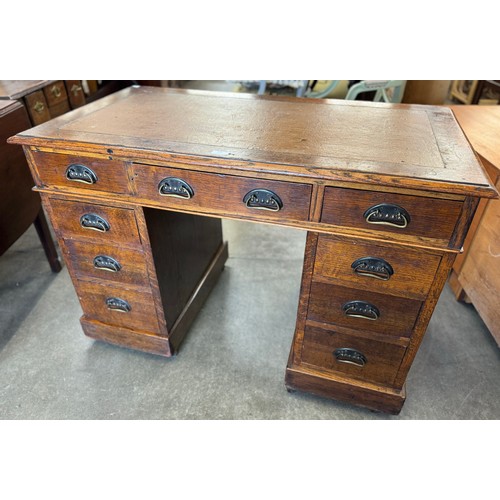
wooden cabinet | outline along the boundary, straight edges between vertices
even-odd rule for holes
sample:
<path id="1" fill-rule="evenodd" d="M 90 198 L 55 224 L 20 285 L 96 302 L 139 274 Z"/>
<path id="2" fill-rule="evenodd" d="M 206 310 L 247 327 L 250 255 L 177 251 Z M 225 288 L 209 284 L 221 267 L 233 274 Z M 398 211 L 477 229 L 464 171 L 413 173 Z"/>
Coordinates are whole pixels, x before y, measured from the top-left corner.
<path id="1" fill-rule="evenodd" d="M 77 120 L 57 119 L 10 140 L 25 147 L 37 187 L 50 214 L 83 309 L 82 326 L 88 336 L 127 347 L 167 356 L 177 353 L 181 341 L 224 266 L 228 249 L 222 238 L 220 218 L 226 217 L 300 228 L 308 231 L 296 327 L 285 378 L 285 386 L 397 414 L 405 401 L 405 381 L 451 267 L 463 243 L 479 199 L 497 196 L 451 112 L 444 108 L 217 94 L 157 88 L 130 88 L 82 109 Z"/>
<path id="2" fill-rule="evenodd" d="M 450 278 L 450 284 L 458 300 L 471 301 L 500 347 L 500 310 L 498 306 L 500 294 L 500 202 L 496 200 L 482 200 L 464 245 L 464 253 L 456 259 Z M 488 173 L 493 184 L 500 190 L 500 106 L 453 106 L 452 110 Z"/>

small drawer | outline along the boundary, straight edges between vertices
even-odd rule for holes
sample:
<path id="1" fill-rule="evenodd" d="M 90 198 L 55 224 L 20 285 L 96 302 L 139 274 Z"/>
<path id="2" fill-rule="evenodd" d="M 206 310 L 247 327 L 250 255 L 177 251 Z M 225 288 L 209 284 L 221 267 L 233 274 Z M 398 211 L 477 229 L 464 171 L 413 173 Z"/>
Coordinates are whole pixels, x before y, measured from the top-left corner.
<path id="1" fill-rule="evenodd" d="M 394 380 L 407 348 L 402 345 L 349 335 L 307 326 L 305 330 L 301 362 L 328 371 L 340 373 L 348 376 L 370 382 L 391 385 Z"/>
<path id="2" fill-rule="evenodd" d="M 65 240 L 65 245 L 68 255 L 67 263 L 77 278 L 98 279 L 121 284 L 145 287 L 149 287 L 149 281 L 146 263 L 143 252 L 136 249 L 102 243 L 96 244 L 74 240 Z"/>
<path id="3" fill-rule="evenodd" d="M 111 192 L 119 194 L 130 192 L 126 166 L 122 161 L 41 152 L 33 152 L 33 158 L 43 185 L 51 189 L 64 190 L 72 190 L 79 189 L 96 191 Z"/>
<path id="4" fill-rule="evenodd" d="M 78 296 L 86 319 L 99 321 L 107 324 L 156 333 L 160 332 L 152 294 L 149 290 L 136 291 L 117 286 L 76 280 L 75 285 Z"/>
<path id="5" fill-rule="evenodd" d="M 66 80 L 65 83 L 67 93 L 70 104 L 73 109 L 85 105 L 86 101 L 81 81 L 77 80 Z"/>
<path id="6" fill-rule="evenodd" d="M 49 107 L 53 107 L 61 104 L 68 101 L 68 97 L 66 91 L 63 81 L 58 81 L 45 87 L 43 90 L 47 103 Z"/>
<path id="7" fill-rule="evenodd" d="M 418 301 L 404 298 L 386 295 L 369 291 L 343 287 L 312 281 L 308 314 L 308 319 L 318 322 L 342 326 L 352 329 L 378 333 L 398 337 L 409 337 L 419 313 L 422 303 Z"/>
<path id="8" fill-rule="evenodd" d="M 25 96 L 26 106 L 33 124 L 34 125 L 38 125 L 43 123 L 51 119 L 51 116 L 49 110 L 43 91 L 40 90 Z"/>
<path id="9" fill-rule="evenodd" d="M 446 245 L 452 235 L 462 209 L 463 202 L 459 201 L 404 195 L 391 193 L 327 187 L 325 191 L 321 218 L 321 222 L 341 226 L 347 226 L 360 229 L 389 232 L 404 237 L 408 235 L 442 240 Z"/>
<path id="10" fill-rule="evenodd" d="M 208 211 L 215 214 L 233 214 L 251 218 L 304 221 L 308 220 L 312 187 L 308 185 L 261 179 L 257 179 L 197 172 L 167 167 L 156 167 L 144 165 L 133 165 L 134 177 L 139 197 L 162 202 L 163 206 L 196 211 Z"/>
<path id="11" fill-rule="evenodd" d="M 53 106 L 49 107 L 51 118 L 54 118 L 59 116 L 70 111 L 69 101 L 65 101 Z"/>
<path id="12" fill-rule="evenodd" d="M 53 214 L 52 221 L 61 238 L 70 239 L 88 238 L 102 242 L 133 246 L 142 246 L 133 210 L 86 203 L 54 199 L 50 199 Z"/>
<path id="13" fill-rule="evenodd" d="M 387 247 L 359 241 L 345 242 L 329 236 L 320 235 L 318 241 L 314 271 L 315 276 L 333 280 L 339 285 L 348 286 L 363 290 L 372 291 L 422 300 L 425 299 L 432 284 L 441 259 L 438 255 L 416 251 L 403 247 Z"/>

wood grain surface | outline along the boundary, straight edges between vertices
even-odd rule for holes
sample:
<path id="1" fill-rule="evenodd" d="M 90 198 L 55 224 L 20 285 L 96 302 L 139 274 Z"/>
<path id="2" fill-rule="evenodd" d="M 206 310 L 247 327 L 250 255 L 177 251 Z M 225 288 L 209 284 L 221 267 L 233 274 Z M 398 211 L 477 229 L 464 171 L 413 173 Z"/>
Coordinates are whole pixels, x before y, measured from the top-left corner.
<path id="1" fill-rule="evenodd" d="M 13 141 L 29 145 L 69 148 L 84 144 L 84 150 L 102 151 L 112 149 L 115 155 L 130 154 L 131 149 L 138 158 L 150 158 L 152 153 L 169 154 L 210 157 L 230 161 L 261 162 L 260 169 L 329 180 L 348 179 L 352 181 L 397 183 L 404 178 L 407 186 L 417 188 L 423 185 L 446 192 L 453 184 L 453 192 L 496 196 L 478 161 L 450 111 L 445 108 L 414 105 L 398 105 L 366 102 L 265 97 L 251 95 L 143 87 L 126 89 L 100 101 L 76 110 L 37 128 L 18 135 Z M 252 164 L 244 166 L 252 170 Z"/>
<path id="2" fill-rule="evenodd" d="M 330 282 L 365 290 L 422 300 L 426 297 L 434 279 L 435 273 L 441 259 L 440 255 L 422 252 L 407 248 L 403 249 L 357 241 L 346 242 L 332 236 L 320 235 L 318 243 L 314 271 L 316 281 L 324 279 Z M 394 272 L 387 281 L 355 273 L 351 265 L 356 260 L 365 257 L 371 257 L 382 259 L 389 264 Z"/>

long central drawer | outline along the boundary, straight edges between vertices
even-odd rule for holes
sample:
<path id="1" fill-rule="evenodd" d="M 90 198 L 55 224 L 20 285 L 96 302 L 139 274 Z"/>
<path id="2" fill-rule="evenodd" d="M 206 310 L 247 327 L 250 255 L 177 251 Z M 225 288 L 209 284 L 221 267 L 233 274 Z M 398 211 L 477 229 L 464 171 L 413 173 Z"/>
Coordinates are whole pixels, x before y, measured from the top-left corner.
<path id="1" fill-rule="evenodd" d="M 278 220 L 308 221 L 312 186 L 304 184 L 200 172 L 169 167 L 158 167 L 146 165 L 134 164 L 131 168 L 138 196 L 145 199 L 161 202 L 165 207 L 218 214 L 236 215 L 251 218 Z"/>

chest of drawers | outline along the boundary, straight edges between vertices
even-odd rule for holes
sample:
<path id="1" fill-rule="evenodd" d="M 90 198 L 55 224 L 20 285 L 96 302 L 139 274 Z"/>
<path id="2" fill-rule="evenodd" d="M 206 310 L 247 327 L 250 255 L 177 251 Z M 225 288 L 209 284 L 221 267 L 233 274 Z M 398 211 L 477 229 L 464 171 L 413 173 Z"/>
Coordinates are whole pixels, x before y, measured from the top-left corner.
<path id="1" fill-rule="evenodd" d="M 497 196 L 449 110 L 431 107 L 248 96 L 141 87 L 124 90 L 10 139 L 24 146 L 34 179 L 56 231 L 84 313 L 81 321 L 85 333 L 93 338 L 165 356 L 173 355 L 224 266 L 228 246 L 222 241 L 221 217 L 302 228 L 308 232 L 295 333 L 286 370 L 286 387 L 397 414 L 405 401 L 405 380 L 454 259 L 459 252 L 479 199 Z"/>

